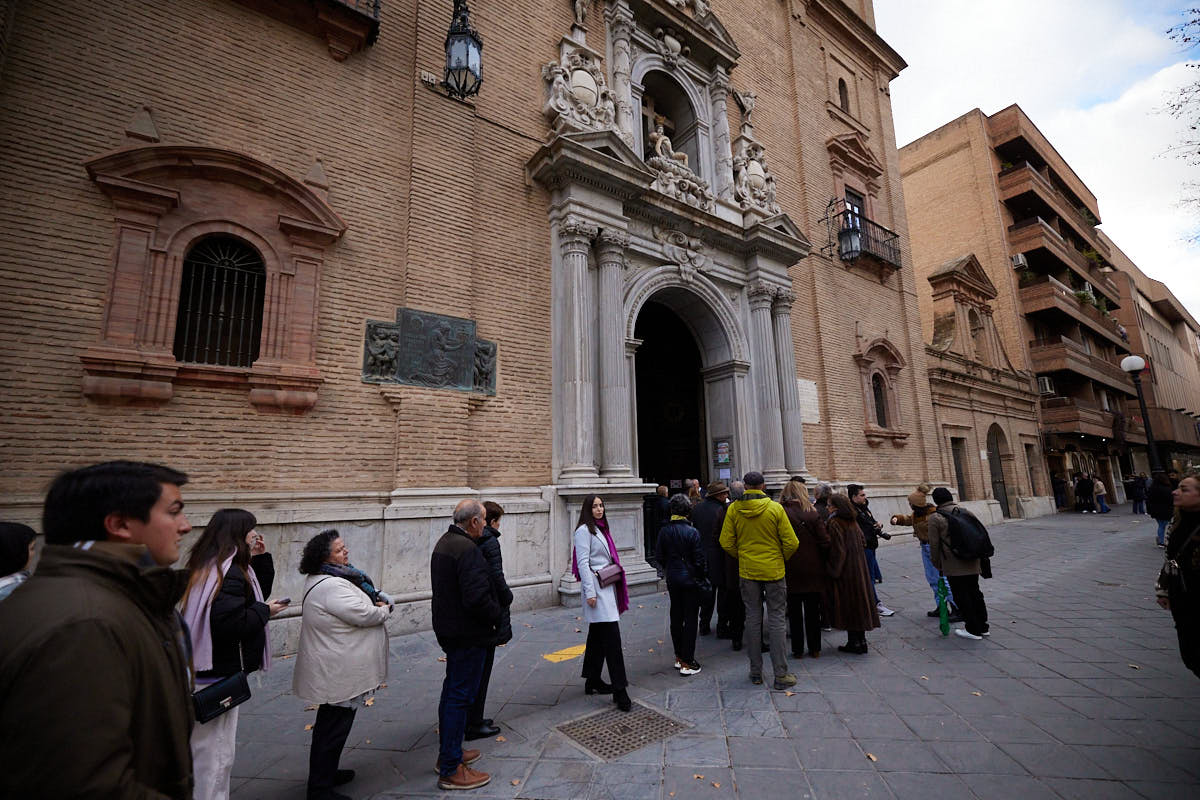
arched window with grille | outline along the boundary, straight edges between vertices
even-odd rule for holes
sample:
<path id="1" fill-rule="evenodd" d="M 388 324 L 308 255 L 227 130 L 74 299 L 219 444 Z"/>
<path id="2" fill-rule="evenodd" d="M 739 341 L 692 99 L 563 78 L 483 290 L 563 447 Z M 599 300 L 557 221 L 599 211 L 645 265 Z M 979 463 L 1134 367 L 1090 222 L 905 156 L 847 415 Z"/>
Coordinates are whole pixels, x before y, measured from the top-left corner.
<path id="1" fill-rule="evenodd" d="M 876 419 L 877 425 L 881 428 L 888 429 L 888 393 L 886 384 L 882 375 L 878 373 L 874 373 L 871 380 Z"/>
<path id="2" fill-rule="evenodd" d="M 238 367 L 249 367 L 258 359 L 263 318 L 265 267 L 261 254 L 244 240 L 230 235 L 214 235 L 202 239 L 191 246 L 184 258 L 173 355 L 181 362 Z"/>

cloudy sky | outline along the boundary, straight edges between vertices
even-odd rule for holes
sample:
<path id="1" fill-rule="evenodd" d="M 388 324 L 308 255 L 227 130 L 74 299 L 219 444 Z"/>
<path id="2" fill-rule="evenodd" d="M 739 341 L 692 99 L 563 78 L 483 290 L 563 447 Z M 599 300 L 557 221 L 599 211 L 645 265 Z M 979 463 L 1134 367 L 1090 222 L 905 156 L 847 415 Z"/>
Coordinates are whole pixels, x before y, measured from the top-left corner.
<path id="1" fill-rule="evenodd" d="M 1200 230 L 1200 208 L 1180 206 L 1185 181 L 1200 182 L 1200 170 L 1164 153 L 1182 138 L 1183 124 L 1162 112 L 1167 95 L 1199 75 L 1184 64 L 1200 55 L 1183 53 L 1166 38 L 1165 30 L 1182 19 L 1181 8 L 1197 4 L 1184 0 L 1006 0 L 1002 2 L 969 2 L 965 0 L 875 0 L 877 30 L 909 64 L 891 88 L 898 144 L 903 145 L 976 107 L 989 114 L 1017 102 L 1097 196 L 1104 230 L 1145 273 L 1167 283 L 1193 315 L 1200 319 L 1200 245 L 1187 241 Z"/>

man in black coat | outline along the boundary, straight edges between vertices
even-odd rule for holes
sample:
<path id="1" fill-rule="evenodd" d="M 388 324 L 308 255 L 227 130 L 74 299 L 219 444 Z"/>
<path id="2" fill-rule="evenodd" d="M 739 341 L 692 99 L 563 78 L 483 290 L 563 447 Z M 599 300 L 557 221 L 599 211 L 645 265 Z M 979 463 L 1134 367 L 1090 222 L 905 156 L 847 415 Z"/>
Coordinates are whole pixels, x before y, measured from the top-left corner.
<path id="1" fill-rule="evenodd" d="M 466 499 L 459 502 L 454 511 L 452 524 L 435 546 L 431 557 L 432 621 L 437 641 L 446 654 L 446 673 L 439 706 L 440 747 L 438 761 L 439 789 L 473 789 L 488 784 L 490 776 L 467 766 L 481 757 L 479 750 L 462 750 L 468 712 L 478 692 L 488 649 L 494 644 L 502 614 L 502 608 L 486 561 L 476 543 L 485 528 L 485 509 L 478 500 Z"/>
<path id="2" fill-rule="evenodd" d="M 501 618 L 494 641 L 488 648 L 477 696 L 468 713 L 465 739 L 470 740 L 490 737 L 500 733 L 500 728 L 494 724 L 494 719 L 483 717 L 496 647 L 505 644 L 513 638 L 509 608 L 514 598 L 504 576 L 502 556 L 499 540 L 500 535 L 499 524 L 505 509 L 495 502 L 488 501 L 484 503 L 486 523 L 483 533 L 477 541 L 477 545 L 488 566 L 490 577 L 502 610 Z"/>
<path id="3" fill-rule="evenodd" d="M 726 555 L 720 546 L 719 540 L 729 496 L 729 490 L 725 483 L 716 480 L 708 485 L 705 499 L 693 508 L 691 518 L 692 524 L 700 534 L 702 551 L 707 562 L 711 589 L 701 600 L 699 623 L 699 635 L 708 635 L 711 630 L 711 619 L 715 606 L 717 613 L 717 638 L 730 638 L 740 642 L 744 623 L 744 607 L 741 600 L 740 589 L 727 589 Z M 738 581 L 736 571 L 732 580 Z"/>

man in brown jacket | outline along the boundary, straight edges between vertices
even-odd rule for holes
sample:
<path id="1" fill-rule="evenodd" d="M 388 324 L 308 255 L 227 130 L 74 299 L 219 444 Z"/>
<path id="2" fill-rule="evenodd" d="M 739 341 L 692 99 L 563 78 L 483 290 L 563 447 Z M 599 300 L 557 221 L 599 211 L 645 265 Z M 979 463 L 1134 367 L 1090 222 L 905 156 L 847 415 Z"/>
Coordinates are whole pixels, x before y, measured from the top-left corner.
<path id="1" fill-rule="evenodd" d="M 955 635 L 978 641 L 989 634 L 986 605 L 979 587 L 979 579 L 981 571 L 980 559 L 961 559 L 952 552 L 949 545 L 949 523 L 945 516 L 957 512 L 966 515 L 970 514 L 969 510 L 959 508 L 948 489 L 939 486 L 932 492 L 932 497 L 937 506 L 937 512 L 929 516 L 928 529 L 931 562 L 938 571 L 946 577 L 964 623 L 963 627 L 955 629 Z"/>
<path id="2" fill-rule="evenodd" d="M 175 607 L 186 584 L 186 574 L 169 568 L 178 559 L 180 538 L 190 530 L 179 491 L 187 476 L 165 467 L 131 462 L 110 462 L 62 474 L 50 486 L 42 516 L 45 542 L 35 574 L 0 605 L 0 798 L 120 798 L 132 800 L 192 798 L 193 782 L 189 740 L 192 723 L 190 652 Z"/>

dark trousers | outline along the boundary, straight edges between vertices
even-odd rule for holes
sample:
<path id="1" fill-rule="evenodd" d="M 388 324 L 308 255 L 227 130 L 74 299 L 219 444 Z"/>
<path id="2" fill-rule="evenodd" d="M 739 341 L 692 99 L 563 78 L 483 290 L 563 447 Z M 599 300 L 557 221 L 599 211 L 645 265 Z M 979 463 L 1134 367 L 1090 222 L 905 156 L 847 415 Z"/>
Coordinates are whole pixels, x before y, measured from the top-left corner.
<path id="1" fill-rule="evenodd" d="M 467 727 L 477 727 L 481 726 L 484 715 L 489 683 L 495 656 L 495 647 L 487 647 L 483 669 L 475 699 L 470 708 L 467 715 Z"/>
<path id="2" fill-rule="evenodd" d="M 698 620 L 698 614 L 701 598 L 701 590 L 696 587 L 677 587 L 667 584 L 670 601 L 670 632 L 675 654 L 681 661 L 694 662 Z"/>
<path id="3" fill-rule="evenodd" d="M 321 703 L 318 708 L 315 722 L 313 726 L 309 762 L 308 791 L 309 796 L 318 795 L 332 789 L 345 743 L 352 727 L 356 712 L 355 708 Z"/>
<path id="4" fill-rule="evenodd" d="M 810 654 L 819 653 L 821 649 L 821 593 L 795 593 L 788 595 L 787 604 L 791 635 L 793 656 L 801 657 L 806 643 Z"/>
<path id="5" fill-rule="evenodd" d="M 600 681 L 603 664 L 607 661 L 610 682 L 615 689 L 623 689 L 628 685 L 623 656 L 618 622 L 590 622 L 587 636 L 581 676 L 590 681 Z"/>
<path id="6" fill-rule="evenodd" d="M 711 627 L 711 622 L 716 603 L 716 589 L 711 587 L 708 590 L 701 591 L 699 603 L 699 625 L 701 630 L 709 630 Z M 720 622 L 718 622 L 718 628 L 720 628 Z"/>
<path id="7" fill-rule="evenodd" d="M 716 600 L 718 611 L 718 627 L 723 626 L 732 641 L 742 641 L 745 624 L 745 607 L 741 596 L 740 589 L 730 589 L 725 586 L 721 586 L 716 589 Z"/>
<path id="8" fill-rule="evenodd" d="M 475 699 L 482 674 L 488 648 L 482 647 L 466 647 L 446 651 L 446 671 L 438 710 L 439 724 L 439 749 L 438 768 L 443 778 L 453 774 L 462 760 L 462 745 L 465 733 L 468 711 Z"/>
<path id="9" fill-rule="evenodd" d="M 947 576 L 948 581 L 959 611 L 963 618 L 965 630 L 975 635 L 981 635 L 989 630 L 987 610 L 983 596 L 979 586 L 979 574 L 960 576 Z"/>

